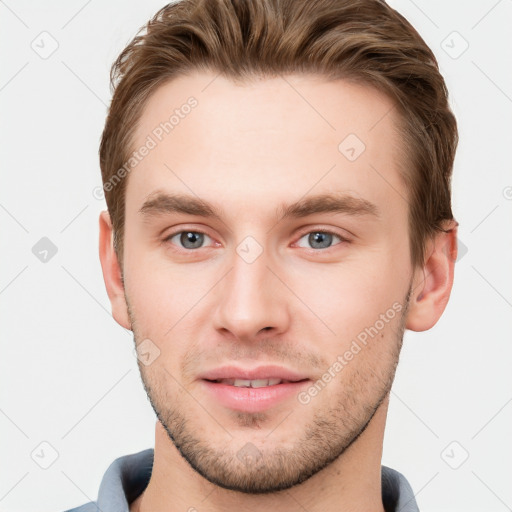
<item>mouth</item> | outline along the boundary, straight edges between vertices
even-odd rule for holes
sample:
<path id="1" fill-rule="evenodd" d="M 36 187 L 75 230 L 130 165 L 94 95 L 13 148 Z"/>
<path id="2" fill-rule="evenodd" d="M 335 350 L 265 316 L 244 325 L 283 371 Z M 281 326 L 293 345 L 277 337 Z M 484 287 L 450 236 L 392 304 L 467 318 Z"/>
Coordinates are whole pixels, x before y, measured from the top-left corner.
<path id="1" fill-rule="evenodd" d="M 251 369 L 238 368 L 231 366 L 216 369 L 202 375 L 199 380 L 209 400 L 225 408 L 242 412 L 260 412 L 286 403 L 291 404 L 293 400 L 297 401 L 298 394 L 303 388 L 311 383 L 311 379 L 300 373 L 279 366 L 268 366 Z"/>
<path id="2" fill-rule="evenodd" d="M 258 379 L 251 380 L 245 379 L 223 378 L 225 379 L 208 380 L 208 382 L 217 383 L 223 384 L 236 387 L 244 387 L 259 388 L 273 386 L 295 382 L 302 382 L 309 379 L 303 379 L 296 381 L 292 381 L 278 378 Z"/>

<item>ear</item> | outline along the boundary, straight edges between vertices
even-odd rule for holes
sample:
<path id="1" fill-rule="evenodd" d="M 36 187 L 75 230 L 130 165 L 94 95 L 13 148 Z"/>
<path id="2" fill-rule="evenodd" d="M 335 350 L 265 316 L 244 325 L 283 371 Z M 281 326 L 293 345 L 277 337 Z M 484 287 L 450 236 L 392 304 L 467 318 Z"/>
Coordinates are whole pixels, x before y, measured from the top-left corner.
<path id="1" fill-rule="evenodd" d="M 131 330 L 131 324 L 128 313 L 128 308 L 126 303 L 121 271 L 117 255 L 113 246 L 113 232 L 111 220 L 108 211 L 101 211 L 99 219 L 99 253 L 106 290 L 111 303 L 113 317 L 122 327 Z"/>
<path id="2" fill-rule="evenodd" d="M 445 224 L 446 232 L 437 233 L 434 238 L 427 242 L 425 263 L 423 267 L 419 267 L 414 271 L 413 283 L 409 307 L 406 319 L 406 328 L 415 331 L 424 331 L 433 327 L 441 316 L 448 302 L 453 284 L 454 268 L 457 256 L 457 230 L 458 224 L 455 220 Z"/>

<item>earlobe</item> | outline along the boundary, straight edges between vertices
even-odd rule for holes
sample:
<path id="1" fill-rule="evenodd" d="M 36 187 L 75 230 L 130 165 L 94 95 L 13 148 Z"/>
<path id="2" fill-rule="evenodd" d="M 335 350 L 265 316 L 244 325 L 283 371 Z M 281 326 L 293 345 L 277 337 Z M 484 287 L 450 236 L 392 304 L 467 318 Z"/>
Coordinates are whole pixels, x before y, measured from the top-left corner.
<path id="1" fill-rule="evenodd" d="M 129 318 L 120 266 L 117 255 L 113 246 L 113 233 L 111 220 L 108 211 L 101 211 L 99 219 L 99 254 L 103 276 L 108 296 L 110 300 L 114 319 L 123 327 L 131 330 L 131 323 Z"/>
<path id="2" fill-rule="evenodd" d="M 449 299 L 453 284 L 454 268 L 457 256 L 457 230 L 458 222 L 450 221 L 446 226 L 446 231 L 438 233 L 427 245 L 426 258 L 424 266 L 417 269 L 414 275 L 410 302 L 406 322 L 406 328 L 415 331 L 424 331 L 433 327 L 437 322 L 445 309 Z"/>

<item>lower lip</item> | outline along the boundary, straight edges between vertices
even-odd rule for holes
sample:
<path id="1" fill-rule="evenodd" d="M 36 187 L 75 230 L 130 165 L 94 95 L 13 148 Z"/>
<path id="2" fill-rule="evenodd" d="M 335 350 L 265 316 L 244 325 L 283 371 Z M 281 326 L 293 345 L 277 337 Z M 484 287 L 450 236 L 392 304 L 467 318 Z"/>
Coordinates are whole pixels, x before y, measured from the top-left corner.
<path id="1" fill-rule="evenodd" d="M 234 410 L 246 412 L 260 412 L 270 408 L 292 398 L 296 398 L 301 389 L 308 385 L 311 381 L 305 380 L 298 382 L 281 383 L 276 385 L 257 388 L 245 387 L 238 387 L 206 380 L 201 381 L 209 393 L 219 402 L 224 406 Z"/>

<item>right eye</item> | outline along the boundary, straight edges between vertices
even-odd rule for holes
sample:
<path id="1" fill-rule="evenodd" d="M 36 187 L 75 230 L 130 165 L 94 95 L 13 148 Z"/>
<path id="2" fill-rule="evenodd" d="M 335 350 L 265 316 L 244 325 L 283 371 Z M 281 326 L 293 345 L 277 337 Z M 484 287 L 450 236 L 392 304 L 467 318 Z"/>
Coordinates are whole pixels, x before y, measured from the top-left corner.
<path id="1" fill-rule="evenodd" d="M 195 231 L 185 231 L 187 230 L 173 233 L 168 236 L 163 240 L 166 242 L 170 242 L 175 245 L 179 246 L 182 249 L 190 250 L 202 248 L 204 243 L 208 240 L 212 243 L 212 239 L 206 234 L 201 232 Z"/>

